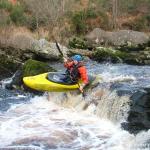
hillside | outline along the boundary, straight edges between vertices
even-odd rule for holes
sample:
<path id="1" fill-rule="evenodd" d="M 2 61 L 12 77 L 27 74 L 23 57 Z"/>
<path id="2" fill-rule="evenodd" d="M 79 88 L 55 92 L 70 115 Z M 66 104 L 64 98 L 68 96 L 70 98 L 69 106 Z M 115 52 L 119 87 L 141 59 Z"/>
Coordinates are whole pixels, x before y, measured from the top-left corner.
<path id="1" fill-rule="evenodd" d="M 127 1 L 119 0 L 107 0 L 109 1 L 101 0 L 41 0 L 0 0 L 0 27 L 2 32 L 4 28 L 9 28 L 17 30 L 17 28 L 25 31 L 32 32 L 36 36 L 43 37 L 49 40 L 51 40 L 53 36 L 58 37 L 62 40 L 66 39 L 75 35 L 79 35 L 81 36 L 98 27 L 108 31 L 119 29 L 129 29 L 139 31 L 149 32 L 150 30 L 149 25 L 150 27 L 150 16 L 149 12 L 150 8 L 150 0 L 125 0 Z"/>

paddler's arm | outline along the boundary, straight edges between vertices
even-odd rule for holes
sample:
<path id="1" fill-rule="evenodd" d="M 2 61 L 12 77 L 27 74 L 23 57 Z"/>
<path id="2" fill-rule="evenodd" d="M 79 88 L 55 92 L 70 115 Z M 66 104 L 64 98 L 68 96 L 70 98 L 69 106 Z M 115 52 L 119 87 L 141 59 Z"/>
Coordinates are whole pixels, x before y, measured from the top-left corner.
<path id="1" fill-rule="evenodd" d="M 79 72 L 81 77 L 82 83 L 80 85 L 79 89 L 83 94 L 83 90 L 85 86 L 89 83 L 89 81 L 86 68 L 84 66 L 79 68 Z"/>

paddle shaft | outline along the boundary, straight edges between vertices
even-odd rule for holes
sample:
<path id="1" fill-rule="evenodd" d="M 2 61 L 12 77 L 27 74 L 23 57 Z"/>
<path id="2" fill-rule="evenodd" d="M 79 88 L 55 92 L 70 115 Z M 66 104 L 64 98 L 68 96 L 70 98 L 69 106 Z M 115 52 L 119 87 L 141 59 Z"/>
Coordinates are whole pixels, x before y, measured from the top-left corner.
<path id="1" fill-rule="evenodd" d="M 56 43 L 56 46 L 59 52 L 62 56 L 63 58 L 64 56 L 56 40 L 55 39 Z"/>

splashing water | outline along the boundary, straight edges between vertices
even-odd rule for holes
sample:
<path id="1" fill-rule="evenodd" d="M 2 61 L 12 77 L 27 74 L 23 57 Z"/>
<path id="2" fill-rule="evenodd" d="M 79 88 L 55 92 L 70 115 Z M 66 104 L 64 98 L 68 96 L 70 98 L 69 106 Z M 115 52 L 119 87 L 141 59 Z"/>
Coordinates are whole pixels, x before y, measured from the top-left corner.
<path id="1" fill-rule="evenodd" d="M 75 109 L 67 109 L 59 106 L 50 101 L 48 101 L 46 97 L 35 97 L 29 102 L 24 104 L 20 104 L 14 105 L 6 112 L 0 113 L 0 149 L 8 148 L 21 149 L 39 149 L 43 150 L 47 149 L 68 150 L 123 150 L 138 149 L 137 144 L 140 140 L 142 138 L 143 145 L 147 141 L 149 132 L 140 134 L 136 137 L 121 129 L 120 129 L 119 125 L 115 125 L 107 120 L 100 119 L 95 116 L 83 112 L 85 111 L 79 112 L 75 111 Z M 147 138 L 144 139 L 142 137 L 143 135 Z"/>
<path id="2" fill-rule="evenodd" d="M 2 90 L 0 92 L 2 96 L 0 97 L 0 101 L 4 101 L 4 99 L 10 103 L 9 107 L 0 112 L 0 150 L 10 149 L 13 150 L 48 150 L 52 149 L 59 150 L 150 150 L 150 131 L 140 133 L 136 135 L 136 136 L 125 131 L 120 128 L 120 122 L 112 123 L 110 118 L 116 119 L 116 115 L 120 121 L 119 109 L 121 105 L 124 105 L 123 111 L 128 109 L 124 104 L 128 102 L 125 96 L 121 99 L 117 97 L 115 92 L 111 92 L 106 90 L 104 95 L 102 95 L 99 105 L 99 110 L 96 110 L 95 106 L 91 105 L 85 111 L 82 108 L 85 102 L 83 100 L 78 106 L 78 101 L 79 97 L 75 96 L 70 97 L 70 103 L 66 102 L 62 103 L 65 105 L 58 105 L 63 97 L 54 94 L 48 102 L 47 96 L 35 97 L 30 99 L 26 96 L 19 95 L 13 98 L 12 93 L 5 97 Z M 123 89 L 146 87 L 150 86 L 150 67 L 146 66 L 142 67 L 117 64 L 118 65 L 102 64 L 98 64 L 93 62 L 87 64 L 88 70 L 89 68 L 91 74 L 95 74 L 102 77 L 104 83 L 116 82 L 120 84 L 120 82 Z M 114 114 L 109 113 L 110 108 L 114 113 Z M 96 98 L 96 96 L 91 94 L 90 92 L 90 96 Z M 110 120 L 104 119 L 105 115 Z M 18 102 L 22 97 L 23 99 L 20 103 Z M 17 104 L 12 101 L 16 101 L 17 98 Z M 3 105 L 0 104 L 1 109 Z M 98 94 L 102 94 L 99 91 Z"/>

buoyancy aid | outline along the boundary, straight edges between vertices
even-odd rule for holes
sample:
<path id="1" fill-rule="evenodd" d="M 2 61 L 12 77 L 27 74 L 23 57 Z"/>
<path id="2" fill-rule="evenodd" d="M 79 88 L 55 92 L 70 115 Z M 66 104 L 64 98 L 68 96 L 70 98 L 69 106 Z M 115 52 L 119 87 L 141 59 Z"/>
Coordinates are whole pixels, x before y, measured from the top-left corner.
<path id="1" fill-rule="evenodd" d="M 72 67 L 67 69 L 66 72 L 66 73 L 70 78 L 73 82 L 77 82 L 80 77 L 80 74 L 78 69 L 84 65 L 81 63 L 76 64 L 78 65 L 73 64 Z"/>

